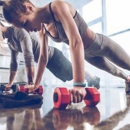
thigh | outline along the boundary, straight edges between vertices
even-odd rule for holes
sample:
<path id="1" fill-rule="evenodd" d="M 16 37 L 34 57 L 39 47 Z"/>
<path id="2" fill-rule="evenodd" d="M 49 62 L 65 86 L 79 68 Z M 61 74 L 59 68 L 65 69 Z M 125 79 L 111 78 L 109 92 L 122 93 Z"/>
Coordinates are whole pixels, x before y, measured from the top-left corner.
<path id="1" fill-rule="evenodd" d="M 109 38 L 105 36 L 103 36 L 103 44 L 101 45 L 101 49 L 105 50 L 102 52 L 104 52 L 103 56 L 104 56 L 111 61 L 117 65 L 125 69 L 126 69 L 130 70 L 130 57 L 122 47 L 118 44 Z"/>
<path id="2" fill-rule="evenodd" d="M 70 80 L 72 79 L 72 66 L 70 61 L 65 57 L 61 51 L 56 48 L 54 48 L 54 53 L 50 60 L 48 62 L 47 67 L 55 76 L 63 81 Z"/>
<path id="3" fill-rule="evenodd" d="M 94 57 L 86 59 L 86 61 L 87 61 L 94 66 L 102 70 L 106 71 L 110 73 L 114 71 L 116 68 L 117 70 L 116 66 L 111 63 L 107 58 L 98 56 L 96 57 Z"/>

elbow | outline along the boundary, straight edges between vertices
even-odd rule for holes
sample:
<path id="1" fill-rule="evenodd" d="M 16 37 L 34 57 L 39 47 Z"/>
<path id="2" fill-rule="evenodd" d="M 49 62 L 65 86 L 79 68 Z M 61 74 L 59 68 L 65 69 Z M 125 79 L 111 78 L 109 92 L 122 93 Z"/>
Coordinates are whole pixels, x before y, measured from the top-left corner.
<path id="1" fill-rule="evenodd" d="M 78 38 L 77 39 L 70 41 L 70 49 L 73 49 L 71 50 L 76 49 L 83 49 L 83 44 L 82 39 Z"/>
<path id="2" fill-rule="evenodd" d="M 39 58 L 39 59 L 42 63 L 47 64 L 48 62 L 48 57 L 42 56 L 42 54 Z"/>

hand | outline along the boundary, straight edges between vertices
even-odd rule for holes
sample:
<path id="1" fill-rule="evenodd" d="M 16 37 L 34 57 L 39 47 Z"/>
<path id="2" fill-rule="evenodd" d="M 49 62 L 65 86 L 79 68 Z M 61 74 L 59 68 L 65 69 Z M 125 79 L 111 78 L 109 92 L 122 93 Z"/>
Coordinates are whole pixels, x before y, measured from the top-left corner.
<path id="1" fill-rule="evenodd" d="M 85 97 L 87 93 L 86 92 L 86 91 L 84 87 L 79 87 L 78 86 L 74 87 L 74 88 L 70 90 L 71 96 L 71 100 L 73 103 L 77 103 L 82 102 L 82 101 Z"/>
<path id="2" fill-rule="evenodd" d="M 31 93 L 35 92 L 36 88 L 37 90 L 39 86 L 35 86 L 34 84 L 27 84 L 26 83 L 25 88 L 27 88 L 29 93 Z"/>
<path id="3" fill-rule="evenodd" d="M 5 90 L 8 91 L 11 89 L 12 85 L 13 84 L 9 83 L 4 86 L 6 87 Z"/>

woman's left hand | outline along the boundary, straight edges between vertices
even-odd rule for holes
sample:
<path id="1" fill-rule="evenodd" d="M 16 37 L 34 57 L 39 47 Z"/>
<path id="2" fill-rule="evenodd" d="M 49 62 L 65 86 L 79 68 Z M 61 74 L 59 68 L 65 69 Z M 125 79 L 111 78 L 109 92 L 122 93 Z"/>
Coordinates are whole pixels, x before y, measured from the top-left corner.
<path id="1" fill-rule="evenodd" d="M 71 102 L 76 103 L 82 102 L 82 101 L 85 97 L 87 93 L 84 87 L 79 87 L 78 86 L 74 87 L 74 88 L 69 90 L 71 94 Z"/>

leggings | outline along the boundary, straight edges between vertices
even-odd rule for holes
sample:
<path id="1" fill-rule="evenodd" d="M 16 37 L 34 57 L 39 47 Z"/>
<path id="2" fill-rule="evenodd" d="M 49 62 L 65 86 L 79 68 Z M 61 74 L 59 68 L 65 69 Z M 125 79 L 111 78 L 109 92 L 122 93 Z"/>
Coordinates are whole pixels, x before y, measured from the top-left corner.
<path id="1" fill-rule="evenodd" d="M 118 66 L 124 69 L 130 70 L 130 57 L 121 46 L 112 40 L 108 37 L 105 36 L 101 34 L 97 34 L 96 32 L 94 41 L 85 51 L 85 60 L 87 61 L 91 64 L 98 68 L 108 72 L 109 73 L 115 76 L 117 76 L 126 80 L 127 79 L 127 75 L 120 69 L 116 66 Z"/>
<path id="2" fill-rule="evenodd" d="M 61 51 L 56 48 L 54 48 L 54 52 L 52 56 L 49 60 L 47 66 L 47 67 L 56 77 L 65 82 L 65 81 L 69 80 L 68 81 L 72 80 L 72 66 L 70 61 L 65 57 Z"/>

